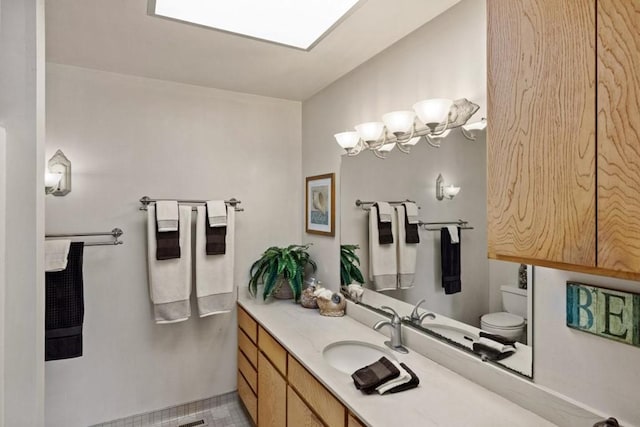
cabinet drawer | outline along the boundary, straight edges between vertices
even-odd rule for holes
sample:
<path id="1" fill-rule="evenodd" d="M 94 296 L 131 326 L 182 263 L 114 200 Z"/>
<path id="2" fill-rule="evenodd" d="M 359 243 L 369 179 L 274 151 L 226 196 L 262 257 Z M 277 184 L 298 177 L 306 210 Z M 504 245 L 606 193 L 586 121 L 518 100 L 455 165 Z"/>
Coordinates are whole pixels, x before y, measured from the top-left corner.
<path id="1" fill-rule="evenodd" d="M 347 427 L 365 427 L 365 425 L 361 422 L 360 422 L 358 418 L 351 414 L 348 414 L 348 422 Z"/>
<path id="2" fill-rule="evenodd" d="M 285 380 L 278 371 L 264 355 L 263 353 L 259 353 L 258 382 L 258 417 L 260 421 L 260 427 L 282 427 L 286 426 L 286 401 L 287 385 Z"/>
<path id="3" fill-rule="evenodd" d="M 246 357 L 253 367 L 257 367 L 257 347 L 243 331 L 240 327 L 238 330 L 238 344 L 239 348 Z"/>
<path id="4" fill-rule="evenodd" d="M 318 414 L 324 423 L 329 427 L 345 427 L 345 409 L 341 403 L 296 360 L 289 355 L 288 366 L 288 379 L 290 384 L 298 393 L 301 397 L 312 405 L 312 409 Z"/>
<path id="5" fill-rule="evenodd" d="M 242 374 L 250 386 L 254 393 L 257 393 L 257 385 L 258 381 L 257 376 L 257 372 L 247 359 L 242 352 L 238 351 L 238 369 Z"/>
<path id="6" fill-rule="evenodd" d="M 322 423 L 292 388 L 288 385 L 287 392 L 287 425 L 293 427 L 325 427 Z"/>
<path id="7" fill-rule="evenodd" d="M 238 386 L 238 393 L 240 398 L 251 417 L 255 425 L 257 425 L 257 398 L 247 383 L 242 375 L 239 372 L 237 376 Z"/>
<path id="8" fill-rule="evenodd" d="M 259 327 L 258 338 L 258 346 L 265 355 L 271 361 L 274 366 L 283 376 L 287 376 L 287 352 L 273 337 L 261 327 Z"/>
<path id="9" fill-rule="evenodd" d="M 257 324 L 245 310 L 238 305 L 238 324 L 240 328 L 246 333 L 248 337 L 253 343 L 257 343 Z"/>

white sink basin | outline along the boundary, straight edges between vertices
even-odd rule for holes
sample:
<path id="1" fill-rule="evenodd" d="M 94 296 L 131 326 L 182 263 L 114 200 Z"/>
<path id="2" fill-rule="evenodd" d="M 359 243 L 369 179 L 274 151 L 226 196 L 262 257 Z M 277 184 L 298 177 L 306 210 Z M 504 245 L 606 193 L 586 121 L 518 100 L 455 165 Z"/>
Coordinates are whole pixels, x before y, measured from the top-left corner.
<path id="1" fill-rule="evenodd" d="M 323 356 L 326 362 L 334 368 L 349 375 L 357 370 L 378 360 L 383 356 L 395 361 L 396 359 L 391 353 L 384 348 L 364 342 L 356 341 L 341 341 L 327 345 L 323 351 Z"/>

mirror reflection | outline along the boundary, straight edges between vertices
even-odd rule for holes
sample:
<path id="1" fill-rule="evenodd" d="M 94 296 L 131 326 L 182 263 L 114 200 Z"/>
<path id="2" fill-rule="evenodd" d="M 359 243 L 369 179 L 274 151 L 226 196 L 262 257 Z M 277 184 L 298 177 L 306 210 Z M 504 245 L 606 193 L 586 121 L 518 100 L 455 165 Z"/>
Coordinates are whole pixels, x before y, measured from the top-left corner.
<path id="1" fill-rule="evenodd" d="M 376 295 L 384 295 L 406 303 L 403 322 L 525 376 L 532 377 L 531 320 L 533 267 L 487 259 L 486 164 L 485 132 L 478 133 L 475 142 L 464 137 L 458 128 L 441 140 L 441 148 L 431 147 L 422 140 L 407 154 L 394 150 L 383 160 L 368 152 L 355 156 L 343 156 L 341 170 L 341 280 L 344 285 L 363 281 L 365 290 L 361 302 L 377 309 L 381 305 Z M 359 271 L 355 269 L 354 255 L 360 258 Z M 388 206 L 373 202 L 391 202 Z"/>

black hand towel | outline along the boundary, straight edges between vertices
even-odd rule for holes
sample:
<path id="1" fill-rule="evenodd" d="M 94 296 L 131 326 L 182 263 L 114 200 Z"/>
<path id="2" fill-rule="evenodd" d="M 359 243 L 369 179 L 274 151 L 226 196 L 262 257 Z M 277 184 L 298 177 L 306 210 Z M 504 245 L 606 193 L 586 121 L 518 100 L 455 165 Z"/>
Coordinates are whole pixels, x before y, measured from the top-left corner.
<path id="1" fill-rule="evenodd" d="M 516 350 L 515 347 L 513 349 L 509 349 L 503 352 L 501 352 L 497 349 L 490 347 L 478 342 L 474 342 L 472 346 L 474 352 L 482 356 L 482 358 L 488 360 L 493 361 L 497 361 L 502 360 L 514 354 Z"/>
<path id="2" fill-rule="evenodd" d="M 181 256 L 179 227 L 177 231 L 160 232 L 158 229 L 157 220 L 157 209 L 156 212 L 156 240 L 157 244 L 156 255 L 156 260 L 164 260 L 180 258 Z"/>
<path id="3" fill-rule="evenodd" d="M 479 334 L 480 337 L 487 338 L 500 343 L 504 345 L 514 345 L 518 341 L 511 339 L 510 339 L 500 335 L 492 334 L 481 331 Z"/>
<path id="4" fill-rule="evenodd" d="M 357 389 L 369 392 L 384 383 L 399 376 L 400 372 L 394 364 L 385 357 L 382 357 L 377 361 L 354 372 L 351 376 Z"/>
<path id="5" fill-rule="evenodd" d="M 380 222 L 380 214 L 378 204 L 374 202 L 374 205 L 377 217 L 378 232 L 378 236 L 379 244 L 383 245 L 384 244 L 392 244 L 393 242 L 392 222 Z"/>
<path id="6" fill-rule="evenodd" d="M 69 251 L 67 268 L 59 272 L 47 272 L 45 276 L 45 361 L 73 358 L 82 356 L 82 329 L 84 313 L 83 292 L 83 276 L 82 271 L 84 242 L 72 242 Z"/>
<path id="7" fill-rule="evenodd" d="M 415 244 L 420 243 L 420 240 L 418 230 L 418 224 L 410 224 L 408 218 L 406 207 L 406 204 L 403 203 L 404 209 L 404 213 L 405 235 L 406 233 L 405 240 L 405 244 Z"/>
<path id="8" fill-rule="evenodd" d="M 227 229 L 226 225 L 219 227 L 210 227 L 210 225 L 208 213 L 208 209 L 206 209 L 206 221 L 205 225 L 206 233 L 206 255 L 221 255 L 225 254 L 226 250 L 226 235 Z"/>
<path id="9" fill-rule="evenodd" d="M 453 294 L 461 291 L 461 237 L 458 243 L 452 244 L 448 229 L 445 227 L 441 229 L 441 258 L 442 280 L 442 286 L 445 290 L 445 294 Z M 460 236 L 460 229 L 458 226 L 458 232 Z"/>
<path id="10" fill-rule="evenodd" d="M 415 388 L 418 386 L 420 381 L 416 374 L 409 368 L 403 363 L 399 363 L 411 376 L 411 380 L 404 384 L 399 385 L 389 390 L 387 393 L 395 393 Z"/>

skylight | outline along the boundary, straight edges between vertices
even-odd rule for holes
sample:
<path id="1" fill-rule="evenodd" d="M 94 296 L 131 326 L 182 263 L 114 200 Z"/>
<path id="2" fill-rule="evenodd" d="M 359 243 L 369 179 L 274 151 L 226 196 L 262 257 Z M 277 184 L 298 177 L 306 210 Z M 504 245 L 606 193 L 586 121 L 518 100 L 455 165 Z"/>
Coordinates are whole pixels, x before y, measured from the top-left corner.
<path id="1" fill-rule="evenodd" d="M 307 50 L 323 37 L 359 0 L 155 0 L 152 10 L 155 15 L 161 16 L 268 41 Z"/>

